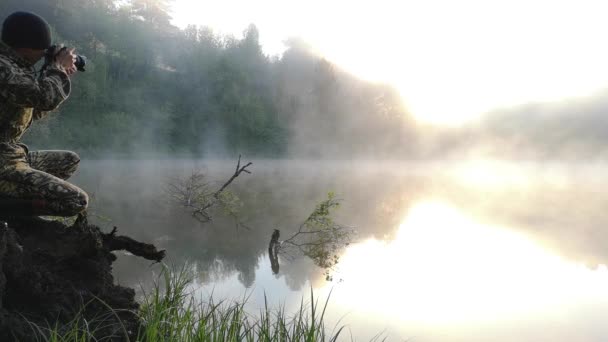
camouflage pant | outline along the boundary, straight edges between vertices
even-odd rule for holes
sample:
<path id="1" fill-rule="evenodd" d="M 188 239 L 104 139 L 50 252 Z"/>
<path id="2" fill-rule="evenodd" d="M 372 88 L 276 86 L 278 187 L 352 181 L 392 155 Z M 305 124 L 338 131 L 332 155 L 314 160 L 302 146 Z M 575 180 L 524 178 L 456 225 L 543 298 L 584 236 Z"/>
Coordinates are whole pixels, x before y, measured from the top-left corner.
<path id="1" fill-rule="evenodd" d="M 80 160 L 76 153 L 68 151 L 33 151 L 16 158 L 7 161 L 0 168 L 0 197 L 7 198 L 3 203 L 10 203 L 4 208 L 16 208 L 11 214 L 67 216 L 73 216 L 85 210 L 88 204 L 88 196 L 83 190 L 65 180 L 71 176 L 76 170 Z M 19 205 L 14 205 L 15 201 L 21 201 Z"/>

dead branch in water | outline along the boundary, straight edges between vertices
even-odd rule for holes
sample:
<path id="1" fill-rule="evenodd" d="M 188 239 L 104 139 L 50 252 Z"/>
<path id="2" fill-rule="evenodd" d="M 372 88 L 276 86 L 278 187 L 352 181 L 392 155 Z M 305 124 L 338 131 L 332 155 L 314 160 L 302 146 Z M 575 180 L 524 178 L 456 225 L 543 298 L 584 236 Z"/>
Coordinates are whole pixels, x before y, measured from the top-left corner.
<path id="1" fill-rule="evenodd" d="M 226 188 L 229 185 L 243 172 L 250 174 L 252 173 L 246 168 L 253 164 L 252 162 L 248 162 L 247 164 L 242 167 L 240 167 L 241 159 L 241 155 L 239 155 L 235 172 L 231 177 L 220 189 L 216 191 L 213 195 L 216 199 L 220 196 L 218 195 L 223 192 Z"/>
<path id="2" fill-rule="evenodd" d="M 203 223 L 212 221 L 211 209 L 218 205 L 222 206 L 236 221 L 237 227 L 250 228 L 239 222 L 236 212 L 235 207 L 238 198 L 226 190 L 229 185 L 238 177 L 243 173 L 252 174 L 247 168 L 254 164 L 250 162 L 241 167 L 241 154 L 239 156 L 234 173 L 218 190 L 212 191 L 209 184 L 206 180 L 206 175 L 198 171 L 193 171 L 191 175 L 185 179 L 176 178 L 167 184 L 166 191 L 172 201 L 191 212 L 192 217 Z"/>
<path id="3" fill-rule="evenodd" d="M 154 245 L 140 242 L 126 236 L 116 236 L 117 229 L 115 226 L 109 234 L 102 234 L 103 246 L 110 251 L 123 250 L 127 251 L 136 256 L 142 257 L 148 260 L 159 262 L 163 260 L 166 254 L 165 250 L 158 250 Z"/>

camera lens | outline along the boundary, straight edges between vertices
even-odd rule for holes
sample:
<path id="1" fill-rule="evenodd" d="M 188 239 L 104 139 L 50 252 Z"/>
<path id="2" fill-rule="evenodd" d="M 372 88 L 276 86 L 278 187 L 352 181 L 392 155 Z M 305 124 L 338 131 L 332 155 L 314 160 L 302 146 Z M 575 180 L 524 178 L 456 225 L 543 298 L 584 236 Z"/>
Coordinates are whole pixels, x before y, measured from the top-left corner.
<path id="1" fill-rule="evenodd" d="M 76 59 L 74 63 L 78 71 L 84 72 L 85 70 L 86 61 L 86 57 L 81 55 L 76 55 Z"/>

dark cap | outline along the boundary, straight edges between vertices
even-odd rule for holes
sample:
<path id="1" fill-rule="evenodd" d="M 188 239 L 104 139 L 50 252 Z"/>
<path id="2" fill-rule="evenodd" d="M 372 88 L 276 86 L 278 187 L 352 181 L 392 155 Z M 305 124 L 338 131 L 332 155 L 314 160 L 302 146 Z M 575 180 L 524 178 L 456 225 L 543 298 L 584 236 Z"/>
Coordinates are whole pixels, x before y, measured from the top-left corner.
<path id="1" fill-rule="evenodd" d="M 32 13 L 19 11 L 10 15 L 4 20 L 2 28 L 2 41 L 9 46 L 15 48 L 48 49 L 51 45 L 51 33 L 49 24 L 44 19 L 37 15 Z"/>

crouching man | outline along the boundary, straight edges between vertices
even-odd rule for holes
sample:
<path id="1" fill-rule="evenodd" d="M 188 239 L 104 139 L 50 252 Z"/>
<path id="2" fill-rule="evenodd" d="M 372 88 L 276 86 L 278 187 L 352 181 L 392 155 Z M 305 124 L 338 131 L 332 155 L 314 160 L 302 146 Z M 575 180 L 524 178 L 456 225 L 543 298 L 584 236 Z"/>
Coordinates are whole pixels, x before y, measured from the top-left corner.
<path id="1" fill-rule="evenodd" d="M 66 181 L 76 170 L 79 162 L 78 154 L 68 151 L 29 151 L 26 145 L 20 143 L 20 139 L 32 122 L 45 116 L 46 112 L 56 109 L 69 96 L 71 88 L 70 77 L 76 71 L 74 49 L 65 49 L 56 54 L 53 62 L 40 73 L 34 68 L 34 64 L 41 60 L 51 45 L 51 31 L 46 21 L 37 15 L 26 12 L 14 12 L 3 21 L 0 48 L 0 214 L 20 216 L 35 215 L 70 216 L 80 213 L 86 209 L 88 204 L 88 196 L 83 190 Z"/>

